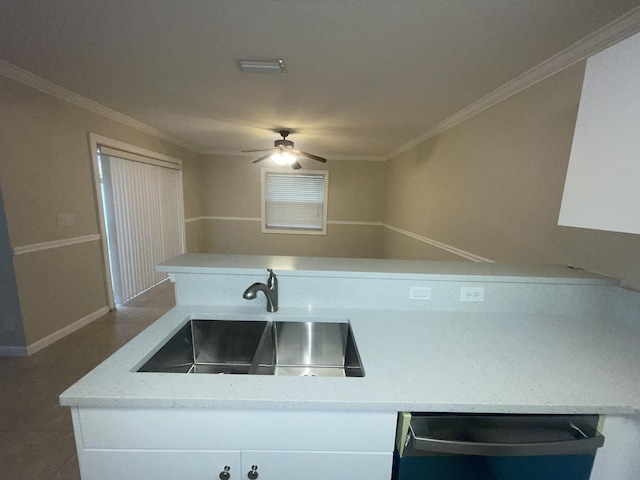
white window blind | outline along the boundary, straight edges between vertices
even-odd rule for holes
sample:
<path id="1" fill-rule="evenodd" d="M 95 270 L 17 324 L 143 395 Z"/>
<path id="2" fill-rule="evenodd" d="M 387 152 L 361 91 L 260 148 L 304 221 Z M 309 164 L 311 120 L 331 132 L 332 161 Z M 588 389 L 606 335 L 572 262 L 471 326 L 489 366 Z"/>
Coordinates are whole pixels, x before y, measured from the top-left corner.
<path id="1" fill-rule="evenodd" d="M 182 199 L 182 185 L 181 170 L 163 167 L 102 154 L 101 159 L 103 190 L 111 272 L 113 277 L 114 296 L 116 303 L 120 304 L 163 280 L 167 275 L 155 271 L 155 265 L 184 252 L 184 227 Z"/>
<path id="2" fill-rule="evenodd" d="M 283 173 L 264 170 L 263 175 L 263 232 L 322 234 L 326 233 L 326 195 L 328 172 Z"/>

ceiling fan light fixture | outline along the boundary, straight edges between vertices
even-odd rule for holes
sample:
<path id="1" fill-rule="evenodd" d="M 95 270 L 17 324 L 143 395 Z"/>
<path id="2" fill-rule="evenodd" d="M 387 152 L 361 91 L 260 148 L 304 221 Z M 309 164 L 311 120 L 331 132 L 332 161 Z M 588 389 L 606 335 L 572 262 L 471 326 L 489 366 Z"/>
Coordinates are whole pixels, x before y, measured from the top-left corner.
<path id="1" fill-rule="evenodd" d="M 296 160 L 295 156 L 288 152 L 277 152 L 272 154 L 270 158 L 279 165 L 292 165 Z"/>
<path id="2" fill-rule="evenodd" d="M 281 58 L 274 60 L 238 60 L 238 62 L 240 69 L 243 73 L 286 73 L 284 62 Z"/>
<path id="3" fill-rule="evenodd" d="M 291 132 L 288 130 L 278 130 L 283 139 L 275 140 L 273 148 L 253 150 L 243 150 L 243 153 L 272 152 L 262 155 L 251 163 L 259 163 L 269 158 L 277 164 L 282 166 L 289 165 L 295 170 L 303 168 L 297 159 L 303 157 L 311 159 L 319 162 L 326 163 L 327 159 L 304 151 L 294 149 L 294 142 L 286 139 Z"/>

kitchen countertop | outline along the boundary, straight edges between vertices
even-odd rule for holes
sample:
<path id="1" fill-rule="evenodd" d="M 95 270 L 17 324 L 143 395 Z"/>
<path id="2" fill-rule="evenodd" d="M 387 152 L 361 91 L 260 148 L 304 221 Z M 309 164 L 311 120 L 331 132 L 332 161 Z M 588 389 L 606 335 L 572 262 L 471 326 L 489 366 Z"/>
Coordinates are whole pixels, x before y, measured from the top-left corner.
<path id="1" fill-rule="evenodd" d="M 179 273 L 238 274 L 239 270 L 245 275 L 263 275 L 267 267 L 277 271 L 279 276 L 312 276 L 351 278 L 395 278 L 428 280 L 434 278 L 441 280 L 480 280 L 486 282 L 528 282 L 545 283 L 600 284 L 604 283 L 617 284 L 617 280 L 580 269 L 556 265 L 501 264 L 482 262 L 458 262 L 345 258 L 281 256 L 238 255 L 216 254 L 198 254 L 191 253 L 181 255 L 159 265 L 156 270 L 163 272 Z"/>
<path id="2" fill-rule="evenodd" d="M 157 407 L 384 411 L 640 414 L 640 330 L 604 316 L 460 312 L 388 311 L 353 309 L 319 309 L 283 308 L 275 314 L 264 313 L 264 306 L 228 307 L 179 305 L 163 316 L 138 336 L 61 395 L 61 405 L 91 407 Z M 363 378 L 287 377 L 230 375 L 197 375 L 135 372 L 136 368 L 189 318 L 232 318 L 236 315 L 249 319 L 348 319 L 351 323 L 365 372 Z M 177 272 L 181 267 L 173 265 L 170 271 Z"/>

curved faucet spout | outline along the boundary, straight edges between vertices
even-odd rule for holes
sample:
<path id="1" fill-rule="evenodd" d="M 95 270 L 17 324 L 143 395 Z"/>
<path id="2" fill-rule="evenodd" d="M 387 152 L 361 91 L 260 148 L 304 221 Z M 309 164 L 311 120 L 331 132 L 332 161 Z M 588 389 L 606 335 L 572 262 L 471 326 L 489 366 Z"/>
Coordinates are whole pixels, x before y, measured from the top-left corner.
<path id="1" fill-rule="evenodd" d="M 267 312 L 276 312 L 278 309 L 278 287 L 277 278 L 271 269 L 269 269 L 270 275 L 266 285 L 263 283 L 255 283 L 248 287 L 243 294 L 243 298 L 251 300 L 256 298 L 259 291 L 264 293 L 267 300 Z"/>
<path id="2" fill-rule="evenodd" d="M 266 285 L 265 285 L 261 283 L 255 283 L 248 287 L 243 294 L 243 298 L 252 300 L 256 298 L 259 291 L 263 291 L 267 289 Z"/>

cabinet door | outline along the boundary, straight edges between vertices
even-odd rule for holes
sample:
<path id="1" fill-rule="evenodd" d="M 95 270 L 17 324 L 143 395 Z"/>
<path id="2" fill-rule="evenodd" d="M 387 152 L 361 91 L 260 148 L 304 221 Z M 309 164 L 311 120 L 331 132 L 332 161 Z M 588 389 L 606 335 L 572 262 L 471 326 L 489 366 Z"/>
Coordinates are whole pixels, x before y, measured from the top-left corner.
<path id="1" fill-rule="evenodd" d="M 392 459 L 392 453 L 330 452 L 242 451 L 242 480 L 387 480 L 391 479 Z"/>
<path id="2" fill-rule="evenodd" d="M 637 480 L 640 469 L 640 457 L 638 453 L 640 449 L 640 416 L 606 416 L 602 432 L 605 437 L 605 444 L 597 451 L 591 476 L 591 480 Z"/>
<path id="3" fill-rule="evenodd" d="M 246 477 L 241 476 L 240 451 L 178 451 L 124 450 L 83 450 L 79 457 L 82 480 L 121 480 L 125 479 L 156 480 L 220 480 L 220 474 L 227 466 L 229 475 L 228 480 L 239 480 Z"/>

